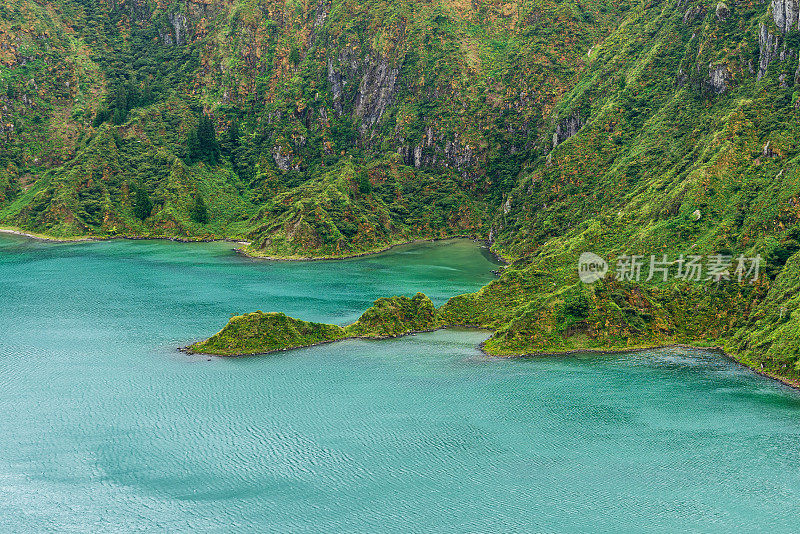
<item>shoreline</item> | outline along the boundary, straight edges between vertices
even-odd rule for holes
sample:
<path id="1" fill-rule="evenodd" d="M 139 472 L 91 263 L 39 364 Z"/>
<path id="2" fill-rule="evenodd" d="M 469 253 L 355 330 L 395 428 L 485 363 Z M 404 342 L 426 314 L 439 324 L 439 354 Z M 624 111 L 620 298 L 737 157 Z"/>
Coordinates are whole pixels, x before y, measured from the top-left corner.
<path id="1" fill-rule="evenodd" d="M 95 241 L 99 241 L 102 239 L 88 236 L 77 236 L 73 238 L 57 238 L 40 234 L 29 233 L 13 228 L 0 228 L 0 233 L 28 238 L 33 240 L 57 243 L 71 243 Z"/>
<path id="2" fill-rule="evenodd" d="M 482 330 L 491 333 L 492 329 L 471 325 L 445 325 L 436 328 L 410 331 L 402 334 L 391 335 L 375 337 L 353 336 L 342 337 L 338 339 L 322 341 L 306 345 L 275 349 L 259 352 L 236 354 L 217 354 L 191 351 L 191 344 L 183 347 L 178 347 L 176 351 L 189 355 L 197 355 L 209 357 L 226 358 L 240 358 L 262 356 L 283 352 L 316 347 L 348 340 L 381 341 L 400 338 L 423 333 L 430 333 L 445 329 L 449 329 L 460 328 L 474 330 Z M 481 348 L 481 352 L 485 352 Z"/>
<path id="3" fill-rule="evenodd" d="M 361 252 L 329 256 L 262 256 L 250 253 L 238 246 L 232 249 L 236 254 L 249 259 L 281 262 L 324 261 L 331 261 L 358 258 L 380 254 L 401 246 L 420 243 L 429 243 L 454 239 L 468 239 L 474 242 L 483 244 L 488 252 L 505 267 L 511 263 L 499 253 L 491 249 L 491 245 L 487 239 L 483 239 L 470 235 L 455 235 L 444 237 L 411 239 L 383 246 L 383 247 Z M 12 227 L 0 227 L 0 234 L 14 235 L 44 242 L 69 244 L 70 243 L 100 242 L 118 240 L 161 240 L 182 243 L 206 243 L 221 242 L 237 244 L 243 247 L 251 245 L 247 240 L 226 237 L 216 238 L 202 238 L 159 236 L 118 235 L 112 236 L 80 236 L 61 238 L 47 235 L 28 232 Z"/>
<path id="4" fill-rule="evenodd" d="M 736 363 L 748 369 L 761 376 L 780 383 L 794 390 L 800 391 L 800 380 L 787 378 L 752 366 L 742 361 L 734 355 L 730 354 L 722 348 L 711 349 L 720 353 L 727 358 Z"/>
<path id="5" fill-rule="evenodd" d="M 497 355 L 486 352 L 484 342 L 478 345 L 479 351 L 486 356 L 496 358 L 527 358 L 553 356 L 568 356 L 574 354 L 612 354 L 633 353 L 674 347 L 715 352 L 760 376 L 770 379 L 794 390 L 800 391 L 800 380 L 787 378 L 749 365 L 736 356 L 729 353 L 721 346 L 704 347 L 677 343 L 638 347 L 624 348 L 572 349 L 564 351 L 540 351 L 522 354 Z M 492 243 L 487 239 L 478 238 L 472 235 L 457 235 L 445 237 L 412 239 L 387 245 L 378 249 L 344 255 L 334 256 L 280 257 L 252 255 L 241 248 L 232 249 L 235 253 L 254 260 L 297 262 L 304 261 L 332 261 L 357 258 L 380 254 L 397 247 L 418 243 L 430 243 L 455 239 L 469 239 L 477 243 L 483 243 L 487 251 L 504 267 L 510 265 L 511 261 L 498 252 L 491 249 Z M 116 240 L 160 240 L 184 243 L 201 243 L 224 242 L 248 246 L 250 242 L 232 238 L 199 238 L 156 236 L 78 236 L 71 238 L 58 238 L 42 234 L 26 232 L 14 227 L 0 227 L 0 234 L 14 235 L 40 241 L 54 243 L 74 243 L 97 242 Z M 449 328 L 462 328 L 493 331 L 476 325 L 445 325 L 434 329 L 415 331 L 397 335 L 376 338 L 350 337 L 301 346 L 248 354 L 232 355 L 217 355 L 191 352 L 188 347 L 178 347 L 177 351 L 192 355 L 200 355 L 227 358 L 264 355 L 323 345 L 340 341 L 357 339 L 378 341 L 397 338 L 420 333 L 427 333 Z"/>
<path id="6" fill-rule="evenodd" d="M 552 357 L 566 357 L 579 354 L 598 354 L 602 355 L 623 354 L 631 354 L 654 350 L 673 348 L 680 348 L 699 351 L 715 352 L 741 367 L 750 371 L 759 376 L 767 378 L 795 391 L 800 391 L 800 380 L 786 378 L 751 366 L 729 353 L 721 346 L 700 346 L 681 343 L 675 343 L 625 348 L 572 349 L 564 351 L 541 351 L 519 354 L 492 354 L 485 349 L 486 340 L 475 347 L 486 357 L 501 359 L 518 359 Z M 430 329 L 410 331 L 402 334 L 379 337 L 370 337 L 350 336 L 334 340 L 328 340 L 306 345 L 271 350 L 260 352 L 227 355 L 197 352 L 192 351 L 189 346 L 177 347 L 176 351 L 189 355 L 222 358 L 240 358 L 262 356 L 308 348 L 316 347 L 349 340 L 380 341 L 395 339 L 417 334 L 430 333 L 446 329 L 459 329 L 480 330 L 490 333 L 494 333 L 492 329 L 476 325 L 451 324 Z"/>
<path id="7" fill-rule="evenodd" d="M 238 244 L 247 246 L 249 242 L 240 239 L 230 238 L 201 238 L 162 236 L 115 235 L 113 236 L 80 236 L 60 238 L 44 234 L 40 234 L 27 232 L 11 227 L 0 227 L 0 234 L 6 234 L 18 236 L 38 241 L 63 244 L 93 242 L 102 242 L 118 240 L 145 241 L 145 240 L 164 241 L 168 241 L 182 243 L 202 243 L 225 242 Z"/>
<path id="8" fill-rule="evenodd" d="M 489 241 L 472 235 L 455 235 L 444 237 L 411 239 L 386 245 L 382 247 L 366 251 L 350 253 L 341 255 L 321 256 L 262 256 L 248 252 L 242 248 L 234 248 L 235 252 L 249 259 L 258 260 L 287 262 L 318 261 L 330 261 L 350 259 L 365 257 L 380 254 L 391 250 L 397 247 L 414 244 L 429 243 L 459 239 L 468 239 L 476 243 L 482 243 L 486 249 L 497 261 L 505 266 L 511 264 L 503 256 L 492 250 Z"/>
<path id="9" fill-rule="evenodd" d="M 800 391 L 800 380 L 788 378 L 751 366 L 727 351 L 721 346 L 701 346 L 682 343 L 675 343 L 626 348 L 571 349 L 566 351 L 556 352 L 541 351 L 523 354 L 495 355 L 485 351 L 485 342 L 480 344 L 479 349 L 485 355 L 498 358 L 518 358 L 557 357 L 581 354 L 599 354 L 603 355 L 618 354 L 629 354 L 669 348 L 680 348 L 718 353 L 735 364 L 756 374 L 779 383 L 796 391 Z"/>

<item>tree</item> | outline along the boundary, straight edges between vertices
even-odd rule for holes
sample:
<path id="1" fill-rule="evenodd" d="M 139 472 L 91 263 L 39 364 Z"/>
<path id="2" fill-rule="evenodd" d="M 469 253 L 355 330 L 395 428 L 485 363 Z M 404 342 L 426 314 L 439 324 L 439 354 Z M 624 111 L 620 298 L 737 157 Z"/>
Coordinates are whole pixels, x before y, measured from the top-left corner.
<path id="1" fill-rule="evenodd" d="M 196 222 L 202 224 L 208 223 L 209 219 L 207 207 L 201 195 L 198 194 L 190 208 L 190 217 Z"/>
<path id="2" fill-rule="evenodd" d="M 202 112 L 199 117 L 198 125 L 196 129 L 190 130 L 187 141 L 188 154 L 190 162 L 204 161 L 211 165 L 218 164 L 220 156 L 220 150 L 213 123 L 210 118 Z"/>
<path id="3" fill-rule="evenodd" d="M 369 194 L 372 190 L 372 186 L 368 176 L 366 172 L 361 172 L 358 176 L 358 186 L 360 194 Z"/>
<path id="4" fill-rule="evenodd" d="M 141 220 L 144 220 L 152 214 L 153 204 L 147 192 L 142 188 L 136 187 L 134 196 L 133 209 L 135 216 Z"/>
<path id="5" fill-rule="evenodd" d="M 228 141 L 231 148 L 232 149 L 236 148 L 239 144 L 239 139 L 240 135 L 239 128 L 239 124 L 238 120 L 233 120 L 228 130 Z"/>
<path id="6" fill-rule="evenodd" d="M 103 123 L 110 119 L 112 115 L 112 113 L 108 106 L 104 104 L 99 107 L 95 115 L 93 123 L 93 127 L 97 128 Z"/>
<path id="7" fill-rule="evenodd" d="M 187 142 L 186 141 L 187 149 L 187 164 L 191 164 L 194 162 L 199 160 L 201 151 L 200 150 L 198 137 L 197 133 L 197 129 L 192 128 L 188 133 Z"/>
<path id="8" fill-rule="evenodd" d="M 142 106 L 151 104 L 155 101 L 155 97 L 152 86 L 152 83 L 145 83 L 145 84 L 140 96 L 139 103 Z"/>
<path id="9" fill-rule="evenodd" d="M 128 95 L 125 87 L 119 87 L 113 100 L 113 122 L 118 125 L 124 123 L 128 115 Z"/>

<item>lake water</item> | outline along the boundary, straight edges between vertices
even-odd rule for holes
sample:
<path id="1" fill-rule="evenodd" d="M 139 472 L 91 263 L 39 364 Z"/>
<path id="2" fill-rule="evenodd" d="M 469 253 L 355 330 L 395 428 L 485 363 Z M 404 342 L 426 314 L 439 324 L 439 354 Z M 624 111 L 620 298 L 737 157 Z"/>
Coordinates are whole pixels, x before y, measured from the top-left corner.
<path id="1" fill-rule="evenodd" d="M 673 349 L 623 355 L 509 360 L 484 357 L 475 347 L 489 335 L 481 331 L 448 330 L 385 341 L 351 341 L 260 357 L 227 359 L 185 356 L 174 349 L 218 331 L 230 315 L 254 310 L 279 311 L 310 320 L 349 324 L 378 296 L 427 292 L 438 305 L 454 294 L 476 290 L 493 278 L 491 256 L 469 241 L 404 246 L 381 255 L 338 262 L 286 263 L 252 261 L 232 253 L 230 244 L 182 244 L 153 241 L 123 241 L 60 245 L 2 236 L 0 254 L 0 531 L 367 532 L 796 532 L 800 523 L 800 395 L 711 353 Z"/>

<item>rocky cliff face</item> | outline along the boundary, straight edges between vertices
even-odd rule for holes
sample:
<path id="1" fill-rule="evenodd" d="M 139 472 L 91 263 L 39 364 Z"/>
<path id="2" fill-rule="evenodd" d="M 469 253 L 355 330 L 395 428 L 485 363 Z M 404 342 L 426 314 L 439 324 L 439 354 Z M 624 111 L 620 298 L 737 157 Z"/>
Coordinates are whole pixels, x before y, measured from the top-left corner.
<path id="1" fill-rule="evenodd" d="M 553 137 L 553 148 L 556 148 L 561 143 L 573 136 L 576 135 L 583 125 L 581 118 L 575 115 L 571 115 L 558 122 Z"/>
<path id="2" fill-rule="evenodd" d="M 402 156 L 405 163 L 416 168 L 429 167 L 436 167 L 453 168 L 459 171 L 465 171 L 468 176 L 475 176 L 469 171 L 476 162 L 475 149 L 468 144 L 463 144 L 459 133 L 455 133 L 452 139 L 442 139 L 431 126 L 425 126 L 424 133 L 421 141 L 416 146 L 409 146 L 405 140 L 401 138 L 395 139 L 399 146 L 397 153 Z"/>
<path id="3" fill-rule="evenodd" d="M 385 58 L 377 57 L 368 57 L 365 61 L 365 72 L 361 80 L 355 102 L 353 115 L 361 119 L 359 132 L 362 137 L 366 137 L 371 128 L 380 120 L 395 94 L 395 84 L 397 80 L 399 69 L 390 66 Z"/>
<path id="4" fill-rule="evenodd" d="M 759 54 L 758 79 L 763 78 L 771 61 L 779 55 L 780 38 L 772 32 L 766 24 L 762 23 L 759 28 Z"/>
<path id="5" fill-rule="evenodd" d="M 798 22 L 798 16 L 800 12 L 798 9 L 798 2 L 795 0 L 772 0 L 771 4 L 772 16 L 776 27 L 783 35 L 797 28 Z"/>
<path id="6" fill-rule="evenodd" d="M 784 61 L 797 55 L 798 50 L 788 46 L 787 35 L 800 30 L 800 9 L 796 0 L 772 0 L 767 21 L 760 24 L 759 29 L 759 55 L 758 80 L 764 77 L 771 62 L 775 60 Z M 800 74 L 800 64 L 796 75 Z"/>
<path id="7" fill-rule="evenodd" d="M 721 94 L 727 89 L 727 85 L 730 78 L 730 73 L 726 65 L 717 65 L 709 64 L 708 71 L 708 84 L 712 92 L 716 94 Z"/>
<path id="8" fill-rule="evenodd" d="M 337 115 L 341 116 L 346 113 L 359 120 L 358 131 L 361 139 L 366 141 L 370 138 L 374 125 L 380 120 L 395 94 L 395 88 L 400 68 L 390 66 L 386 58 L 368 53 L 361 58 L 357 50 L 346 49 L 340 53 L 336 59 L 328 58 L 327 63 L 327 78 L 330 88 L 334 109 Z"/>
<path id="9" fill-rule="evenodd" d="M 177 45 L 180 46 L 186 44 L 188 28 L 188 20 L 184 14 L 180 12 L 174 12 L 167 15 L 171 28 L 163 29 L 159 29 L 159 35 L 164 45 L 169 46 Z"/>

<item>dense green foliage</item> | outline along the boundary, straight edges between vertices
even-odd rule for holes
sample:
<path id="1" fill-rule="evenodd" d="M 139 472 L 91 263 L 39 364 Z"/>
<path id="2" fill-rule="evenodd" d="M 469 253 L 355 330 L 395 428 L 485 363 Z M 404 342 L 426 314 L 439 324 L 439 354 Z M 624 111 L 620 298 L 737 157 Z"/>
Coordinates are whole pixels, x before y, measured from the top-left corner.
<path id="1" fill-rule="evenodd" d="M 193 221 L 197 223 L 203 224 L 207 224 L 209 221 L 208 209 L 201 195 L 197 195 L 194 201 L 191 205 L 190 210 L 190 215 Z"/>
<path id="2" fill-rule="evenodd" d="M 442 326 L 437 310 L 430 299 L 421 293 L 417 293 L 413 298 L 399 296 L 378 299 L 355 323 L 346 328 L 348 334 L 360 337 L 373 337 L 378 338 L 389 337 L 406 334 L 413 332 L 430 330 Z"/>
<path id="3" fill-rule="evenodd" d="M 289 317 L 281 313 L 268 313 L 258 312 L 232 317 L 224 329 L 207 340 L 188 346 L 189 352 L 224 355 L 246 355 L 307 346 L 353 337 L 379 339 L 421 331 L 432 330 L 443 326 L 435 306 L 427 296 L 419 293 L 412 298 L 399 296 L 380 298 L 353 324 L 343 328 L 338 326 L 303 321 Z"/>
<path id="4" fill-rule="evenodd" d="M 188 152 L 188 162 L 191 163 L 202 161 L 210 165 L 214 165 L 218 163 L 220 158 L 220 152 L 214 128 L 211 119 L 204 114 L 200 114 L 197 127 L 190 130 L 186 144 Z"/>
<path id="5" fill-rule="evenodd" d="M 725 4 L 699 0 L 640 1 L 564 0 L 447 2 L 334 0 L 308 4 L 267 0 L 208 3 L 136 0 L 119 4 L 61 0 L 43 6 L 30 0 L 1 0 L 0 36 L 0 224 L 63 237 L 128 235 L 247 239 L 252 255 L 293 257 L 340 256 L 375 250 L 406 240 L 461 235 L 488 238 L 511 263 L 500 278 L 477 293 L 455 297 L 432 315 L 431 324 L 469 324 L 495 330 L 485 349 L 498 354 L 644 346 L 676 342 L 723 346 L 749 364 L 784 377 L 800 379 L 798 224 L 800 216 L 798 21 L 786 19 L 786 2 Z M 579 283 L 575 263 L 585 250 L 612 260 L 622 254 L 762 255 L 767 263 L 759 283 L 615 281 L 612 277 L 592 285 Z M 415 319 L 387 304 L 363 335 L 411 330 Z"/>
<path id="6" fill-rule="evenodd" d="M 223 355 L 241 355 L 265 353 L 272 351 L 313 345 L 345 338 L 344 331 L 341 327 L 297 320 L 280 313 L 264 313 L 259 311 L 241 316 L 233 317 L 222 331 L 207 340 L 190 346 L 189 351 L 197 353 L 207 353 Z"/>
<path id="7" fill-rule="evenodd" d="M 141 220 L 145 220 L 152 214 L 153 204 L 147 192 L 142 187 L 137 187 L 135 190 L 135 194 L 133 202 L 133 208 L 135 216 Z"/>

